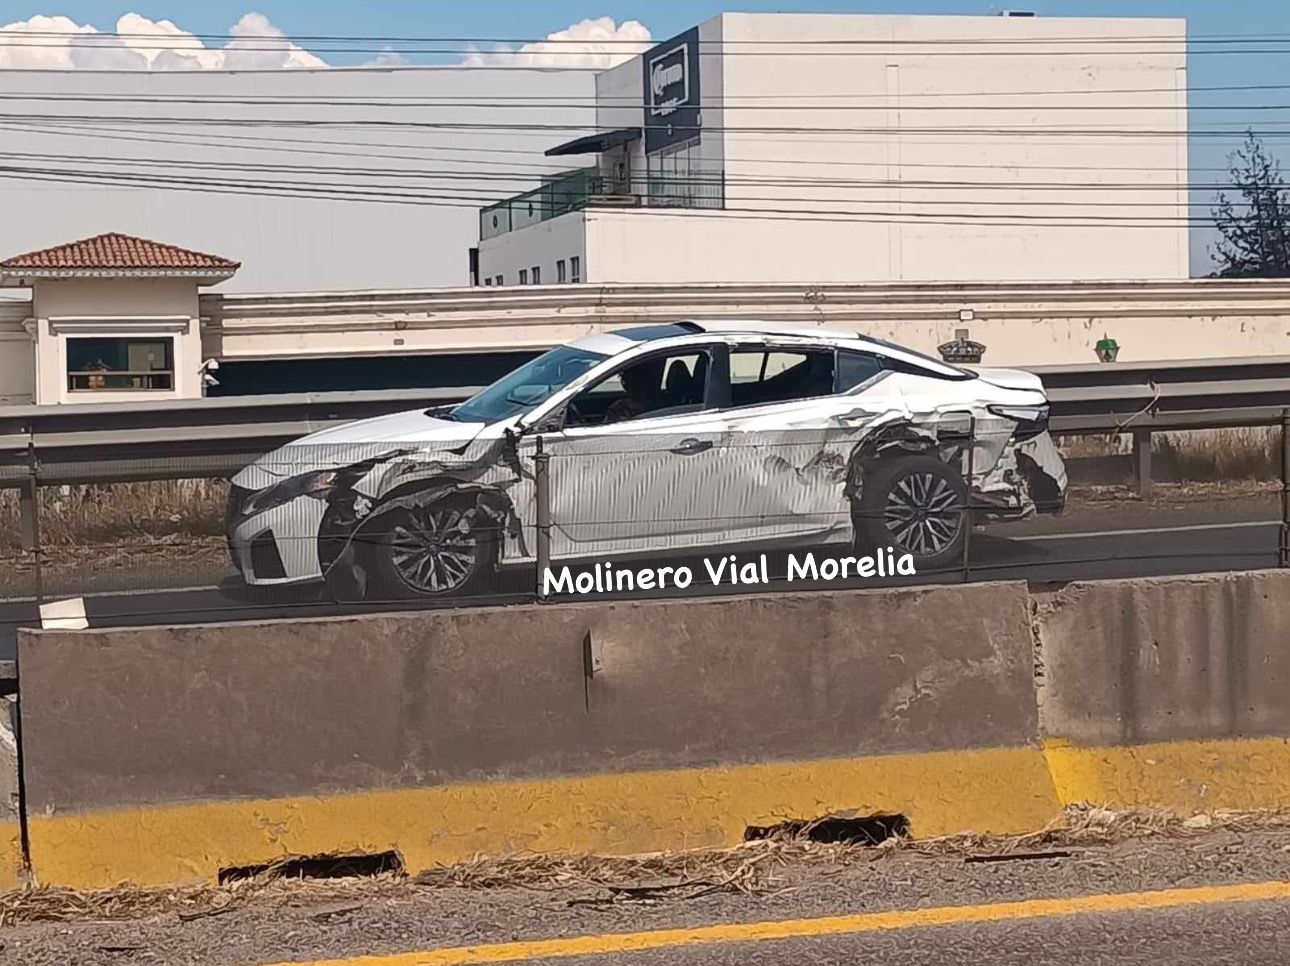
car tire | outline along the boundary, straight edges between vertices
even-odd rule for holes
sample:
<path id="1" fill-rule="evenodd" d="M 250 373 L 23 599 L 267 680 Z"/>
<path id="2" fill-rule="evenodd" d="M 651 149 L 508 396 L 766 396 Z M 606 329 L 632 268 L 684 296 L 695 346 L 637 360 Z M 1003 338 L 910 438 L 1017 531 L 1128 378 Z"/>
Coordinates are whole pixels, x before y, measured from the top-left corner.
<path id="1" fill-rule="evenodd" d="M 376 581 L 367 588 L 367 599 L 407 600 L 470 596 L 479 593 L 481 585 L 492 570 L 495 537 L 491 530 L 471 524 L 471 511 L 475 509 L 475 500 L 465 495 L 453 495 L 422 504 L 412 504 L 381 515 L 380 527 L 367 536 L 369 557 Z"/>
<path id="2" fill-rule="evenodd" d="M 867 553 L 890 546 L 896 555 L 911 554 L 916 571 L 944 569 L 960 564 L 968 529 L 967 487 L 958 473 L 945 463 L 931 456 L 917 455 L 882 461 L 865 477 L 859 499 L 853 502 L 852 513 L 857 549 Z"/>

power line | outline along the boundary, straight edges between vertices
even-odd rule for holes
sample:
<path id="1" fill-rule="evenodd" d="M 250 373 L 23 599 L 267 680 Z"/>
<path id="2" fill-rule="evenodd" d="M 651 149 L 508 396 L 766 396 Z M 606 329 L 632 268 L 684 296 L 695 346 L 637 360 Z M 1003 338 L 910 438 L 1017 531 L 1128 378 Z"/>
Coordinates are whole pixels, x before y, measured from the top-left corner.
<path id="1" fill-rule="evenodd" d="M 12 179 L 151 188 L 157 187 L 210 193 L 284 194 L 289 197 L 318 197 L 341 200 L 478 208 L 482 199 L 464 192 L 437 193 L 361 188 L 345 185 L 276 181 L 203 178 L 199 180 L 186 177 L 0 165 L 0 177 Z M 1071 215 L 963 212 L 921 212 L 905 210 L 909 202 L 898 202 L 900 210 L 783 207 L 715 208 L 684 207 L 686 217 L 726 217 L 804 221 L 864 221 L 997 226 L 1042 225 L 1056 227 L 1182 227 L 1213 224 L 1214 218 L 1191 215 L 1088 215 L 1086 204 L 1071 202 L 1068 207 L 1079 208 L 1082 213 Z M 795 200 L 790 198 L 765 199 L 780 204 Z M 645 210 L 667 213 L 667 206 Z M 1031 207 L 1057 207 L 1053 204 Z M 1168 206 L 1181 209 L 1182 204 Z"/>
<path id="2" fill-rule="evenodd" d="M 128 115 L 42 115 L 0 113 L 0 120 L 12 123 L 41 122 L 113 124 L 152 126 L 160 125 L 242 127 L 325 128 L 334 127 L 527 133 L 565 133 L 608 132 L 617 130 L 617 126 L 543 123 L 509 123 L 458 121 L 400 120 L 367 118 L 229 118 Z M 1030 124 L 1000 125 L 867 127 L 784 125 L 707 125 L 694 127 L 694 133 L 812 135 L 816 134 L 889 135 L 896 133 L 905 136 L 924 134 L 945 135 L 1033 136 L 1116 137 L 1136 138 L 1193 136 L 1244 137 L 1251 128 L 1179 128 L 1055 127 Z M 1257 136 L 1279 135 L 1290 132 L 1254 129 Z M 671 125 L 656 124 L 646 126 L 660 129 Z M 1177 111 L 1181 108 L 1165 107 L 1160 110 Z"/>
<path id="3" fill-rule="evenodd" d="M 458 109 L 520 111 L 549 110 L 590 110 L 594 104 L 571 104 L 561 101 L 535 101 L 508 103 L 504 99 L 427 101 L 423 99 L 371 99 L 349 98 L 271 97 L 151 95 L 146 96 L 0 93 L 0 101 L 32 101 L 60 103 L 194 105 L 218 107 L 228 106 L 323 107 L 370 107 L 392 109 Z M 697 107 L 724 111 L 756 111 L 827 112 L 912 110 L 922 112 L 987 111 L 1082 111 L 1086 112 L 1179 110 L 1181 105 L 1157 102 L 1127 103 L 1067 104 L 1042 102 L 1019 104 L 908 104 L 902 96 L 883 95 L 890 103 L 861 105 L 792 103 L 771 105 L 730 103 L 720 98 L 702 99 Z M 1288 111 L 1290 103 L 1255 103 L 1251 104 L 1204 104 L 1187 106 L 1190 111 Z M 596 102 L 594 107 L 627 110 L 648 108 L 645 101 L 633 99 L 619 104 Z M 1178 88 L 1160 88 L 1157 93 L 1173 97 L 1185 91 Z M 1054 98 L 1069 93 L 1104 94 L 1100 91 L 1050 93 Z M 968 99 L 976 95 L 966 93 L 953 96 Z"/>
<path id="4" fill-rule="evenodd" d="M 1144 93 L 1153 94 L 1290 91 L 1290 84 L 1251 84 L 1247 85 L 1210 85 L 1153 87 L 1054 89 L 900 92 L 898 99 L 902 102 L 927 98 L 948 98 L 1035 96 L 1095 96 Z M 553 102 L 548 94 L 498 94 L 483 103 L 519 107 L 535 104 L 559 103 L 574 107 L 618 106 L 627 107 L 643 107 L 642 100 L 634 96 L 596 95 L 567 95 Z M 724 105 L 734 101 L 758 102 L 805 98 L 810 100 L 853 99 L 890 99 L 893 95 L 887 91 L 847 92 L 815 91 L 808 95 L 800 94 L 751 93 L 737 95 L 705 96 L 701 106 Z M 159 102 L 188 95 L 88 95 L 73 93 L 30 91 L 11 91 L 0 95 L 1 99 L 66 100 L 155 100 Z M 379 101 L 392 103 L 414 102 L 426 107 L 461 106 L 461 95 L 412 95 L 386 94 Z M 369 95 L 319 95 L 299 94 L 281 100 L 283 104 L 348 104 L 366 99 Z M 237 103 L 252 102 L 243 95 L 216 95 L 192 99 L 201 102 L 219 103 L 224 97 L 237 98 Z"/>
<path id="5" fill-rule="evenodd" d="M 1047 191 L 1066 192 L 1078 191 L 1123 192 L 1197 190 L 1218 190 L 1231 186 L 1225 182 L 1104 181 L 987 181 L 874 178 L 866 179 L 793 176 L 722 175 L 721 180 L 727 186 L 800 188 L 805 187 L 859 191 L 899 189 L 922 190 L 1037 192 Z M 483 172 L 468 169 L 376 168 L 162 158 L 117 157 L 102 155 L 80 155 L 74 160 L 80 163 L 210 170 L 255 171 L 294 174 L 346 175 L 358 178 L 404 178 L 421 181 L 430 180 L 511 183 L 533 181 L 534 171 L 521 168 L 497 172 Z M 72 163 L 65 155 L 30 152 L 0 151 L 1 158 L 59 163 Z M 701 187 L 713 185 L 715 175 L 698 172 L 688 177 L 668 176 L 668 185 Z M 1088 202 L 1092 204 L 1115 204 L 1151 206 L 1175 206 L 1177 202 Z M 1057 203 L 1022 199 L 1016 202 L 982 201 L 987 204 L 1043 205 Z M 779 199 L 811 202 L 817 199 Z"/>
<path id="6" fill-rule="evenodd" d="M 153 137 L 84 125 L 81 130 L 27 126 L 13 127 L 0 124 L 0 130 L 20 131 L 54 137 L 73 137 L 120 141 L 266 152 L 413 161 L 422 159 L 404 154 L 389 154 L 367 151 L 335 151 L 330 147 L 370 147 L 398 149 L 411 152 L 431 151 L 444 155 L 465 154 L 474 165 L 487 166 L 511 165 L 516 162 L 479 159 L 475 155 L 518 155 L 531 160 L 533 177 L 570 170 L 567 165 L 544 162 L 533 150 L 493 147 L 474 147 L 462 145 L 408 145 L 389 142 L 340 141 L 332 139 L 293 138 L 212 133 L 171 132 L 165 137 Z M 1227 172 L 1227 167 L 1176 167 L 1152 165 L 1051 165 L 1028 163 L 974 163 L 948 160 L 933 162 L 901 162 L 895 166 L 906 169 L 965 170 L 991 170 L 1137 172 L 1172 174 L 1188 172 Z M 893 161 L 825 160 L 805 158 L 774 158 L 737 154 L 730 157 L 740 162 L 775 166 L 845 168 L 891 168 Z M 279 144 L 305 145 L 309 148 L 279 147 Z M 430 157 L 423 160 L 431 161 L 460 159 Z"/>

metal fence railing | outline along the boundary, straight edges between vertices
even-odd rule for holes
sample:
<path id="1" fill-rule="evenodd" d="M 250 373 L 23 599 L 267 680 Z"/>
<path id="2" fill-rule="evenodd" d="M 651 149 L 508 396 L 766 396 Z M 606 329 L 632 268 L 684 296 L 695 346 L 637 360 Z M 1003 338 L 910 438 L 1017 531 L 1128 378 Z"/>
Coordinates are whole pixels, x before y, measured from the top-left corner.
<path id="1" fill-rule="evenodd" d="M 97 592 L 146 591 L 237 583 L 239 566 L 289 569 L 292 554 L 315 553 L 323 524 L 342 532 L 347 522 L 334 514 L 367 512 L 357 497 L 343 509 L 306 500 L 291 512 L 333 514 L 296 529 L 283 514 L 273 548 L 258 533 L 248 536 L 241 560 L 230 558 L 226 538 L 230 520 L 247 499 L 226 481 L 241 468 L 291 440 L 347 421 L 396 411 L 443 407 L 471 390 L 434 389 L 228 398 L 154 404 L 80 405 L 0 408 L 0 513 L 7 513 L 9 550 L 0 584 L 0 612 L 8 601 L 45 601 Z M 1066 366 L 1051 375 L 1052 431 L 1061 434 L 1135 434 L 1139 475 L 1149 481 L 1151 432 L 1245 426 L 1278 427 L 1282 441 L 1282 493 L 1279 536 L 1267 559 L 1290 565 L 1290 460 L 1284 442 L 1290 427 L 1290 378 L 1262 359 L 1247 379 L 1239 366 L 1176 366 L 1162 375 L 1160 370 L 1100 367 L 1082 373 Z M 594 454 L 571 454 L 556 436 L 523 440 L 513 542 L 533 550 L 540 567 L 568 557 L 577 527 L 622 526 L 628 516 L 666 526 L 677 508 L 647 507 L 631 490 L 630 481 L 585 472 Z M 745 460 L 749 479 L 773 465 L 787 468 L 764 478 L 786 487 L 828 467 L 807 457 L 805 442 L 748 438 L 720 442 L 713 473 Z M 793 508 L 790 500 L 772 487 L 704 507 L 684 493 L 670 495 L 669 502 L 686 507 L 694 539 L 674 542 L 676 553 L 700 554 L 703 532 L 717 533 L 716 522 L 752 516 L 766 521 Z M 349 456 L 329 462 L 303 447 L 275 475 L 307 495 L 335 482 L 326 467 L 354 464 Z M 214 620 L 227 611 L 201 611 L 185 599 L 139 596 L 119 605 L 113 619 L 186 620 L 202 613 Z M 993 573 L 968 526 L 960 550 L 934 579 L 973 579 Z M 534 599 L 542 588 L 533 578 L 510 574 L 485 582 L 471 600 Z M 507 527 L 505 507 L 476 499 L 489 480 L 474 471 L 466 505 L 451 508 L 460 515 L 486 511 L 493 527 Z M 605 515 L 570 518 L 571 496 L 595 494 L 597 488 L 620 499 Z M 388 599 L 363 587 L 326 589 L 307 606 L 326 609 L 337 595 L 360 598 L 360 605 L 388 606 Z M 617 461 L 647 458 L 657 440 L 641 436 Z M 856 525 L 855 508 L 839 502 L 833 508 L 838 529 Z M 433 546 L 450 545 L 461 521 L 446 517 L 435 522 L 444 534 Z M 250 601 L 239 615 L 282 614 L 281 604 Z M 980 500 L 960 507 L 968 519 L 992 512 Z M 980 430 L 973 424 L 964 454 L 977 453 Z M 432 526 L 410 522 L 402 526 L 409 540 Z M 369 444 L 384 453 L 399 446 L 387 439 Z M 968 459 L 961 470 L 970 482 L 979 470 Z M 715 477 L 694 489 L 700 496 L 718 484 Z M 390 574 L 371 571 L 362 580 L 389 580 Z M 346 537 L 328 551 L 341 558 Z M 400 553 L 421 552 L 409 544 Z"/>
<path id="2" fill-rule="evenodd" d="M 725 172 L 673 174 L 653 173 L 619 181 L 605 175 L 596 167 L 576 170 L 552 179 L 533 189 L 480 210 L 480 239 L 486 240 L 581 209 L 599 204 L 621 207 L 669 207 L 719 209 L 725 206 Z"/>

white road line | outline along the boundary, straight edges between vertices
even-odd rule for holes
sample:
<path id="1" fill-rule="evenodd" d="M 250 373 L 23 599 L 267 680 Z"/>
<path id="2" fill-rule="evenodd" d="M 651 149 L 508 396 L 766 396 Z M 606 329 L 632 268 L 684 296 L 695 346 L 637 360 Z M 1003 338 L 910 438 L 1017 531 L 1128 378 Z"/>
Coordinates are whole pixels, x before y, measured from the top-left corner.
<path id="1" fill-rule="evenodd" d="M 117 597 L 147 596 L 165 594 L 192 593 L 219 590 L 219 585 L 205 585 L 188 587 L 118 590 L 109 590 L 80 594 L 84 598 Z M 0 604 L 34 603 L 37 599 L 33 596 L 11 598 L 0 598 Z"/>
<path id="2" fill-rule="evenodd" d="M 1023 542 L 1092 537 L 1108 537 L 1187 532 L 1278 526 L 1281 521 L 1270 520 L 1243 522 L 1194 525 L 1170 527 L 1112 530 L 1104 531 L 1070 532 L 1043 535 L 1023 536 L 1009 536 L 1001 534 L 993 534 L 999 538 Z"/>

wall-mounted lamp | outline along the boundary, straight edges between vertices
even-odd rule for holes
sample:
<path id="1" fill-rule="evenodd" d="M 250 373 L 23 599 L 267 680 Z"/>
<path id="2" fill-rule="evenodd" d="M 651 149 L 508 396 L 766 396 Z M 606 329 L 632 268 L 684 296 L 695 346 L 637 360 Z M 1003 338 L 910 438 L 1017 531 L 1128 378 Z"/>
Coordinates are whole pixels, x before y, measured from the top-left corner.
<path id="1" fill-rule="evenodd" d="M 1103 338 L 1098 341 L 1095 346 L 1095 352 L 1100 361 L 1104 363 L 1112 363 L 1116 361 L 1120 347 L 1114 339 L 1109 337 L 1104 334 Z"/>

